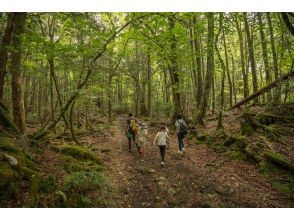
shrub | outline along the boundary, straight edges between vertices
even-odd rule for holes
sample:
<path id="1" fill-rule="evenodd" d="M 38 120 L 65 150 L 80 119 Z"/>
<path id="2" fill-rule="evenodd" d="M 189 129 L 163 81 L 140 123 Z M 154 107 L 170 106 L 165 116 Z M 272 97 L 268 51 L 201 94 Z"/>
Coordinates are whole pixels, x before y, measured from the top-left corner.
<path id="1" fill-rule="evenodd" d="M 72 156 L 73 157 L 77 159 L 87 160 L 88 159 L 93 161 L 96 163 L 101 164 L 101 162 L 100 160 L 94 152 L 89 149 L 79 146 L 63 145 L 65 146 L 54 146 L 53 149 L 66 155 Z"/>
<path id="2" fill-rule="evenodd" d="M 110 184 L 108 180 L 101 172 L 94 171 L 88 172 L 83 171 L 79 172 L 76 172 L 68 176 L 65 180 L 65 188 L 69 191 L 76 191 L 81 193 L 85 193 L 91 190 L 93 190 L 106 186 L 106 188 Z"/>

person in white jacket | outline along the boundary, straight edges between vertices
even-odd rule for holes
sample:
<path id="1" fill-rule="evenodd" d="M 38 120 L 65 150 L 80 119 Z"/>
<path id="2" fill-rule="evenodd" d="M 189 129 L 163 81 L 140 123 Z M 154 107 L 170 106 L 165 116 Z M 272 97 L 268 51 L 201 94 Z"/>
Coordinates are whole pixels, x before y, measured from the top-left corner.
<path id="1" fill-rule="evenodd" d="M 169 142 L 168 137 L 168 135 L 166 131 L 166 126 L 162 125 L 160 130 L 156 135 L 155 139 L 154 140 L 154 146 L 157 142 L 157 146 L 159 147 L 161 159 L 161 165 L 164 165 L 165 163 L 165 154 L 166 146 L 167 146 Z"/>

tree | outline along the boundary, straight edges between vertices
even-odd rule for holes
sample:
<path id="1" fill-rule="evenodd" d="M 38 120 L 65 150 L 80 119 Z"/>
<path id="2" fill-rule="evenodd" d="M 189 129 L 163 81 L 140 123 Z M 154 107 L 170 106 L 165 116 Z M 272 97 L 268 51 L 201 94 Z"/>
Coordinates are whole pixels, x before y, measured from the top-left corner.
<path id="1" fill-rule="evenodd" d="M 262 19 L 262 13 L 257 13 L 259 27 L 261 43 L 262 47 L 262 55 L 264 64 L 264 68 L 266 76 L 266 82 L 268 85 L 271 81 L 270 71 L 269 67 L 267 47 L 267 43 L 264 32 L 264 27 Z M 271 94 L 269 91 L 267 94 L 267 102 L 271 102 Z"/>
<path id="2" fill-rule="evenodd" d="M 168 52 L 168 68 L 171 80 L 172 86 L 173 95 L 174 107 L 174 119 L 177 114 L 178 114 L 182 112 L 181 100 L 179 90 L 178 92 L 179 83 L 178 66 L 176 54 L 177 52 L 177 44 L 176 37 L 173 31 L 175 27 L 175 23 L 176 23 L 174 15 L 173 14 L 167 17 L 168 21 L 169 40 L 168 45 L 169 45 Z"/>
<path id="3" fill-rule="evenodd" d="M 271 48 L 273 60 L 273 68 L 275 79 L 276 80 L 277 80 L 279 76 L 279 72 L 278 65 L 276 49 L 274 37 L 274 33 L 272 23 L 271 15 L 268 11 L 268 13 L 266 13 L 267 20 L 269 28 L 270 34 L 270 38 Z M 279 102 L 280 98 L 280 87 L 277 87 L 275 91 L 276 91 L 274 95 L 274 100 L 275 102 Z"/>
<path id="4" fill-rule="evenodd" d="M 208 105 L 208 101 L 209 95 L 211 91 L 212 77 L 214 69 L 214 13 L 210 12 L 211 13 L 207 13 L 208 26 L 207 29 L 208 30 L 207 37 L 207 70 L 204 83 L 204 96 L 201 103 L 200 113 L 198 118 L 198 122 L 202 125 L 204 125 L 204 120 L 206 116 L 207 107 Z"/>
<path id="5" fill-rule="evenodd" d="M 8 48 L 7 48 L 10 44 L 13 30 L 14 24 L 14 13 L 7 13 L 7 22 L 3 37 L 1 42 L 0 51 L 0 100 L 3 100 L 3 94 L 5 78 L 6 73 L 6 69 L 8 57 Z"/>
<path id="6" fill-rule="evenodd" d="M 246 73 L 245 68 L 245 64 L 244 47 L 244 41 L 242 32 L 240 23 L 237 16 L 236 17 L 235 15 L 234 20 L 236 27 L 239 39 L 239 43 L 241 64 L 242 71 L 243 83 L 243 94 L 244 98 L 248 96 L 249 94 L 248 79 L 248 75 Z"/>
<path id="7" fill-rule="evenodd" d="M 255 57 L 254 53 L 253 38 L 251 33 L 250 33 L 248 20 L 247 18 L 247 14 L 245 11 L 243 14 L 243 17 L 245 25 L 245 30 L 247 38 L 248 47 L 249 53 L 249 58 L 251 70 L 252 78 L 253 91 L 254 93 L 257 92 L 258 86 L 256 70 Z M 256 103 L 258 103 L 258 99 L 254 99 L 255 104 Z"/>
<path id="8" fill-rule="evenodd" d="M 25 29 L 25 23 L 27 15 L 26 13 L 14 13 L 14 30 L 12 36 L 12 41 L 11 45 L 13 46 L 13 50 L 11 54 L 11 61 L 10 72 L 12 76 L 11 86 L 12 90 L 13 117 L 14 122 L 19 129 L 22 134 L 24 134 L 26 130 L 25 113 L 24 105 L 23 90 L 23 77 L 21 68 L 22 52 L 22 35 Z"/>

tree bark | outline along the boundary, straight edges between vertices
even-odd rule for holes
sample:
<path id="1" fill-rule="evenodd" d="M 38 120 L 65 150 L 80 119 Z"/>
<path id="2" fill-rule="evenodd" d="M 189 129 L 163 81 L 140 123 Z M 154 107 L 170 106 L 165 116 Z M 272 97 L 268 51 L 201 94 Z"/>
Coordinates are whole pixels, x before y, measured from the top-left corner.
<path id="1" fill-rule="evenodd" d="M 195 34 L 197 33 L 196 28 L 196 18 L 194 15 L 193 19 L 194 29 L 194 39 L 195 57 L 196 61 L 197 77 L 197 92 L 196 103 L 196 107 L 197 109 L 200 105 L 203 94 L 203 86 L 202 69 L 201 54 L 201 50 L 200 39 L 199 34 Z"/>
<path id="2" fill-rule="evenodd" d="M 147 60 L 147 72 L 148 88 L 148 99 L 147 108 L 148 116 L 151 116 L 151 109 L 152 105 L 151 107 L 152 101 L 152 75 L 151 70 L 152 72 L 151 65 L 151 54 L 150 49 L 148 49 Z"/>
<path id="3" fill-rule="evenodd" d="M 234 103 L 235 105 L 237 101 L 237 97 L 235 83 L 235 62 L 233 56 L 232 58 L 232 84 L 234 96 Z"/>
<path id="4" fill-rule="evenodd" d="M 208 26 L 207 45 L 207 70 L 204 83 L 204 96 L 202 100 L 201 105 L 200 113 L 198 118 L 198 122 L 202 125 L 204 125 L 204 118 L 205 120 L 207 110 L 209 95 L 211 91 L 212 78 L 214 70 L 214 14 L 213 12 L 209 12 L 208 14 L 207 12 Z"/>
<path id="5" fill-rule="evenodd" d="M 287 28 L 293 36 L 294 38 L 294 27 L 291 22 L 289 18 L 287 13 L 285 12 L 280 13 L 282 14 L 282 17 Z"/>
<path id="6" fill-rule="evenodd" d="M 248 47 L 249 53 L 249 59 L 251 68 L 252 78 L 253 89 L 253 93 L 257 92 L 258 86 L 256 70 L 255 58 L 254 53 L 253 42 L 253 38 L 250 33 L 248 20 L 247 17 L 247 13 L 245 12 L 244 11 L 243 15 L 245 26 L 245 30 L 247 38 Z M 254 99 L 255 104 L 256 103 L 258 103 L 258 98 Z"/>
<path id="7" fill-rule="evenodd" d="M 26 130 L 25 113 L 24 105 L 23 82 L 23 76 L 21 72 L 22 49 L 22 41 L 21 36 L 24 32 L 25 29 L 26 13 L 14 13 L 14 29 L 12 37 L 12 41 L 13 51 L 11 54 L 11 63 L 10 72 L 12 76 L 11 86 L 12 90 L 13 117 L 14 121 L 16 125 L 19 129 L 22 134 L 24 134 Z"/>
<path id="8" fill-rule="evenodd" d="M 275 46 L 274 35 L 271 18 L 271 15 L 268 11 L 266 14 L 270 33 L 270 38 L 271 48 L 273 59 L 273 68 L 275 79 L 276 80 L 278 79 L 279 75 L 278 63 L 277 59 L 277 55 Z M 278 103 L 280 99 L 281 93 L 281 87 L 277 87 L 275 90 L 274 97 L 274 102 Z"/>
<path id="9" fill-rule="evenodd" d="M 216 53 L 218 57 L 219 61 L 221 65 L 222 72 L 221 79 L 221 84 L 219 101 L 218 112 L 218 118 L 217 129 L 219 129 L 223 128 L 222 122 L 222 118 L 224 106 L 224 93 L 225 75 L 227 66 L 225 64 L 223 60 L 219 51 L 217 43 L 218 41 L 218 37 L 216 38 L 215 47 Z M 225 36 L 223 28 L 223 13 L 220 13 L 219 20 L 219 29 L 220 33 L 222 30 L 222 35 L 225 48 L 225 52 L 226 54 L 225 37 Z"/>
<path id="10" fill-rule="evenodd" d="M 267 43 L 264 32 L 264 25 L 262 19 L 262 13 L 257 13 L 259 27 L 260 35 L 262 50 L 262 55 L 264 64 L 264 68 L 266 76 L 266 84 L 268 84 L 271 82 L 271 78 L 270 73 L 268 60 L 267 49 Z M 271 102 L 271 94 L 270 90 L 267 94 L 267 101 L 268 103 Z"/>
<path id="11" fill-rule="evenodd" d="M 14 23 L 14 13 L 8 13 L 7 23 L 2 40 L 0 50 L 0 100 L 3 100 L 4 90 L 5 77 L 6 73 L 6 69 L 8 57 L 8 50 L 7 46 L 11 45 L 10 44 L 13 31 Z"/>
<path id="12" fill-rule="evenodd" d="M 242 31 L 238 20 L 236 16 L 234 19 L 234 23 L 235 22 L 238 35 L 239 40 L 240 54 L 242 74 L 243 82 L 243 95 L 245 99 L 249 94 L 248 79 L 248 75 L 246 74 L 245 67 L 244 47 L 244 41 Z"/>
<path id="13" fill-rule="evenodd" d="M 177 44 L 175 33 L 174 35 L 173 31 L 175 27 L 175 19 L 173 15 L 172 15 L 168 17 L 168 29 L 170 33 L 169 44 L 168 67 L 171 79 L 173 95 L 174 107 L 174 112 L 173 119 L 178 114 L 182 112 L 181 101 L 180 94 L 178 90 L 179 84 L 180 82 L 178 72 L 178 66 L 176 53 L 177 51 L 177 47 L 176 42 Z"/>
<path id="14" fill-rule="evenodd" d="M 196 103 L 197 103 L 197 91 L 198 85 L 197 78 L 197 74 L 195 62 L 196 59 L 195 58 L 194 42 L 195 34 L 193 30 L 193 28 L 195 25 L 193 21 L 193 19 L 190 20 L 189 35 L 189 39 L 191 54 L 191 60 L 192 74 L 192 78 L 194 83 L 193 90 L 195 95 L 194 95 Z"/>
<path id="15" fill-rule="evenodd" d="M 230 73 L 229 63 L 227 50 L 226 37 L 224 30 L 222 30 L 223 37 L 223 41 L 225 53 L 225 57 L 226 69 L 227 75 L 229 86 L 229 91 L 230 97 L 229 95 L 230 106 L 232 106 L 233 102 L 233 93 L 232 82 L 231 78 Z"/>

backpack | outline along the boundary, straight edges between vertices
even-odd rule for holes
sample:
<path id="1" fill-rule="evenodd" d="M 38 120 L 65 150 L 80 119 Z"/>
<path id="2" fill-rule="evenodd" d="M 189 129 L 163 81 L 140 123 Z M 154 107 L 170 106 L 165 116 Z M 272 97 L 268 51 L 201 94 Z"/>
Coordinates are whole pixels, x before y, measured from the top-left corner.
<path id="1" fill-rule="evenodd" d="M 182 124 L 179 120 L 178 123 L 180 124 L 180 128 L 179 133 L 184 135 L 188 134 L 187 127 L 182 121 Z"/>
<path id="2" fill-rule="evenodd" d="M 133 133 L 137 133 L 138 129 L 138 125 L 134 119 L 133 118 L 130 122 L 130 129 Z"/>

